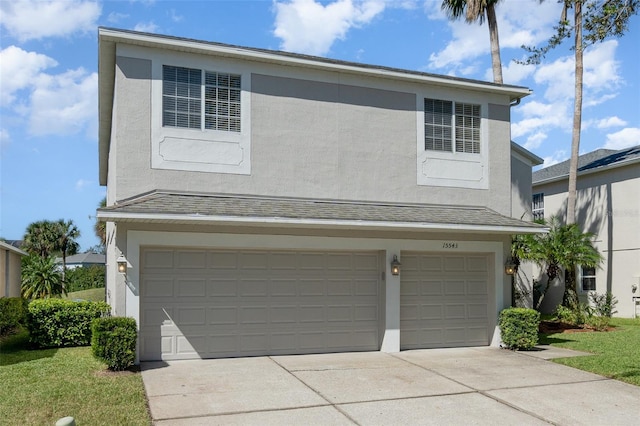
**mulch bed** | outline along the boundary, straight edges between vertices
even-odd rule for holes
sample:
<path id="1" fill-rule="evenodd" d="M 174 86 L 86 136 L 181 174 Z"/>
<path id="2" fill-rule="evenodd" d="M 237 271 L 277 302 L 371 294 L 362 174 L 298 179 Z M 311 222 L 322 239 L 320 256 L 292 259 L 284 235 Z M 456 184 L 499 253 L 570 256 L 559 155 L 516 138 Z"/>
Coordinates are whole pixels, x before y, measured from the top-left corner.
<path id="1" fill-rule="evenodd" d="M 541 321 L 539 325 L 539 332 L 543 334 L 569 333 L 582 332 L 591 332 L 596 330 L 586 325 L 581 326 L 573 325 L 557 321 Z M 605 329 L 599 331 L 610 331 L 614 330 L 614 327 L 609 327 Z"/>

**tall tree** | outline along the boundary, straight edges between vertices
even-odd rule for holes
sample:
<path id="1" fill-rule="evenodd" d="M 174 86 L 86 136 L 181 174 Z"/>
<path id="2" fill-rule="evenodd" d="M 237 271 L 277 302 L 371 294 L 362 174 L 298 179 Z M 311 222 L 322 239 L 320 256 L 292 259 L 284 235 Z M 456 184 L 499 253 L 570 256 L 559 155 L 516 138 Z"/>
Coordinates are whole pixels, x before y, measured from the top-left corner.
<path id="1" fill-rule="evenodd" d="M 95 235 L 100 239 L 100 243 L 103 247 L 106 246 L 106 222 L 99 220 L 96 216 L 94 226 L 94 231 Z M 103 198 L 98 205 L 98 208 L 106 207 L 106 197 Z"/>
<path id="2" fill-rule="evenodd" d="M 589 233 L 583 233 L 576 224 L 562 225 L 559 217 L 553 217 L 547 222 L 539 222 L 548 225 L 550 230 L 547 234 L 523 235 L 516 236 L 512 244 L 512 255 L 519 261 L 524 260 L 533 262 L 541 268 L 547 276 L 547 281 L 542 290 L 541 296 L 536 304 L 536 310 L 540 307 L 549 288 L 553 281 L 560 277 L 562 270 L 564 270 L 565 284 L 565 289 L 563 297 L 563 306 L 574 307 L 577 303 L 575 266 L 580 265 L 590 267 L 598 267 L 602 261 L 602 257 L 598 251 L 591 242 L 593 235 Z"/>
<path id="3" fill-rule="evenodd" d="M 28 253 L 37 255 L 43 258 L 51 256 L 56 249 L 54 225 L 51 221 L 43 220 L 29 224 L 23 237 L 23 243 L 22 248 Z"/>
<path id="4" fill-rule="evenodd" d="M 442 0 L 441 9 L 447 13 L 448 17 L 452 20 L 456 20 L 464 16 L 467 23 L 477 22 L 481 25 L 486 18 L 489 28 L 493 75 L 495 83 L 502 84 L 503 82 L 498 30 L 495 7 L 501 0 Z"/>
<path id="5" fill-rule="evenodd" d="M 574 87 L 575 95 L 568 191 L 568 198 L 566 222 L 570 224 L 576 222 L 577 174 L 582 114 L 583 84 L 583 52 L 590 45 L 601 42 L 610 37 L 621 37 L 627 29 L 629 18 L 637 13 L 640 4 L 640 0 L 562 0 L 563 6 L 559 24 L 556 28 L 556 33 L 548 40 L 546 45 L 541 48 L 522 46 L 532 55 L 523 63 L 530 64 L 538 64 L 550 50 L 561 44 L 563 40 L 574 35 L 574 42 L 573 47 L 575 59 L 575 83 Z M 573 23 L 567 19 L 568 10 L 574 8 Z"/>
<path id="6" fill-rule="evenodd" d="M 67 255 L 72 255 L 78 253 L 79 247 L 79 243 L 75 240 L 80 237 L 80 232 L 79 230 L 72 220 L 65 221 L 63 218 L 54 223 L 55 237 L 55 249 L 61 253 L 63 266 L 62 272 L 63 280 L 64 281 L 66 266 L 66 259 Z"/>

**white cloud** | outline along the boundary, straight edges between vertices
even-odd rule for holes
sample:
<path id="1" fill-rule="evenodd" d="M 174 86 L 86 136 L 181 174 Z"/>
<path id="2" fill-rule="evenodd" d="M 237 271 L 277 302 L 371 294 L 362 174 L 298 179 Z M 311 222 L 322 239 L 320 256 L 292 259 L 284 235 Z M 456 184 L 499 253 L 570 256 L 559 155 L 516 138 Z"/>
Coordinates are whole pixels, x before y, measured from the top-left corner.
<path id="1" fill-rule="evenodd" d="M 515 48 L 519 49 L 523 45 L 535 45 L 547 39 L 553 32 L 553 27 L 558 21 L 560 14 L 560 8 L 556 2 L 544 2 L 539 5 L 537 0 L 530 0 L 529 5 L 522 1 L 500 3 L 496 8 L 499 36 L 499 40 L 503 65 L 510 62 L 510 58 L 505 57 L 504 49 Z M 490 55 L 490 43 L 488 27 L 485 21 L 482 26 L 477 23 L 468 24 L 463 19 L 447 22 L 452 34 L 450 42 L 441 50 L 431 55 L 429 67 L 437 69 L 448 68 L 459 68 L 461 63 L 466 63 L 477 58 Z M 440 9 L 440 2 L 426 2 L 431 5 L 425 10 L 430 20 L 447 19 L 445 12 Z M 517 75 L 514 67 L 510 73 Z M 528 12 L 523 14 L 523 8 Z"/>
<path id="2" fill-rule="evenodd" d="M 90 73 L 80 68 L 75 70 L 70 70 L 62 74 L 54 75 L 41 74 L 36 81 L 31 98 L 31 113 L 29 121 L 29 132 L 34 135 L 63 135 L 76 134 L 83 130 L 95 129 L 97 117 L 97 84 L 98 80 L 97 73 Z"/>
<path id="3" fill-rule="evenodd" d="M 640 128 L 626 128 L 624 129 L 607 135 L 606 142 L 603 148 L 610 149 L 615 149 L 617 150 L 631 147 L 636 146 L 640 144 Z"/>
<path id="4" fill-rule="evenodd" d="M 159 26 L 157 25 L 152 21 L 148 22 L 141 22 L 137 24 L 134 28 L 135 31 L 154 33 L 154 32 L 158 32 L 159 28 Z"/>
<path id="5" fill-rule="evenodd" d="M 539 148 L 544 140 L 546 140 L 548 136 L 545 132 L 538 132 L 529 136 L 523 145 L 525 149 L 532 150 Z"/>
<path id="6" fill-rule="evenodd" d="M 22 42 L 54 36 L 66 36 L 78 32 L 84 32 L 95 31 L 96 24 L 101 12 L 101 5 L 95 1 L 73 0 L 59 1 L 26 0 L 0 1 L 0 22 L 10 35 Z"/>
<path id="7" fill-rule="evenodd" d="M 534 73 L 536 69 L 535 65 L 525 65 L 519 64 L 513 61 L 509 61 L 506 66 L 503 62 L 503 81 L 507 84 L 518 84 L 523 81 Z M 492 81 L 493 79 L 493 74 L 491 69 L 488 69 L 485 75 L 485 79 Z"/>
<path id="8" fill-rule="evenodd" d="M 183 21 L 184 17 L 184 16 L 177 14 L 175 9 L 171 9 L 168 13 L 172 21 L 177 23 Z"/>
<path id="9" fill-rule="evenodd" d="M 324 55 L 329 51 L 335 40 L 344 39 L 348 31 L 352 28 L 358 28 L 370 23 L 373 19 L 384 11 L 386 4 L 384 0 L 337 0 L 326 5 L 312 0 L 291 0 L 287 2 L 275 1 L 275 8 L 276 14 L 274 35 L 282 40 L 281 45 L 282 50 L 317 55 Z"/>
<path id="10" fill-rule="evenodd" d="M 108 16 L 107 18 L 108 22 L 113 23 L 118 23 L 128 18 L 129 18 L 130 15 L 128 14 L 116 12 L 111 12 Z"/>
<path id="11" fill-rule="evenodd" d="M 16 46 L 10 46 L 0 51 L 0 77 L 2 81 L 0 85 L 0 105 L 5 107 L 11 105 L 16 99 L 16 92 L 29 87 L 34 84 L 35 78 L 44 70 L 48 68 L 57 66 L 57 62 L 53 59 L 45 55 L 34 52 L 27 52 Z"/>
<path id="12" fill-rule="evenodd" d="M 90 186 L 93 185 L 94 182 L 90 180 L 80 179 L 77 181 L 76 182 L 75 187 L 76 191 L 81 191 L 85 188 Z"/>
<path id="13" fill-rule="evenodd" d="M 543 157 L 543 164 L 540 166 L 545 168 L 550 166 L 567 160 L 569 157 L 566 151 L 563 150 L 559 150 L 548 156 Z"/>
<path id="14" fill-rule="evenodd" d="M 595 125 L 596 128 L 603 129 L 614 127 L 619 127 L 627 125 L 627 122 L 623 120 L 616 116 L 612 116 L 614 117 L 608 117 L 597 121 Z"/>
<path id="15" fill-rule="evenodd" d="M 11 139 L 9 131 L 4 128 L 0 128 L 0 148 L 7 146 L 10 143 Z"/>

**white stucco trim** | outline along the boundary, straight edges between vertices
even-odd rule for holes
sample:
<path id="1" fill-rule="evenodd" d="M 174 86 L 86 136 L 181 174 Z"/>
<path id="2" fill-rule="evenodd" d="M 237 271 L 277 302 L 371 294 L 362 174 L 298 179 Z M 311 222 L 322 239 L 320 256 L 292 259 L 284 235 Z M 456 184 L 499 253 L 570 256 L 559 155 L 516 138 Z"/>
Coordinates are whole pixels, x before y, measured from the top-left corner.
<path id="1" fill-rule="evenodd" d="M 205 216 L 196 214 L 189 216 L 182 214 L 155 214 L 151 216 L 145 213 L 98 212 L 97 216 L 99 220 L 118 222 L 158 223 L 203 224 L 229 225 L 280 226 L 314 227 L 377 230 L 392 230 L 396 231 L 407 230 L 442 230 L 450 232 L 474 232 L 512 234 L 544 233 L 549 231 L 545 228 L 538 228 L 511 226 L 481 225 L 448 224 L 430 223 L 342 220 L 305 219 L 295 218 L 263 217 L 211 216 Z"/>
<path id="2" fill-rule="evenodd" d="M 448 241 L 436 240 L 422 240 L 351 238 L 234 234 L 140 231 L 127 231 L 126 256 L 131 266 L 127 272 L 125 315 L 134 318 L 140 327 L 140 268 L 140 257 L 141 247 L 148 246 L 219 248 L 236 249 L 334 250 L 379 250 L 384 252 L 388 264 L 395 253 L 399 258 L 401 251 L 468 253 L 487 253 L 494 256 L 493 275 L 489 275 L 489 294 L 493 293 L 493 298 L 489 297 L 489 312 L 495 312 L 494 316 L 489 316 L 489 330 L 493 329 L 489 340 L 493 346 L 499 345 L 500 341 L 497 320 L 499 312 L 505 307 L 504 291 L 508 278 L 502 271 L 504 243 L 495 241 L 456 241 L 455 249 L 442 249 Z M 387 273 L 385 279 L 385 309 L 384 330 L 381 337 L 381 350 L 387 352 L 397 352 L 400 348 L 400 277 Z"/>

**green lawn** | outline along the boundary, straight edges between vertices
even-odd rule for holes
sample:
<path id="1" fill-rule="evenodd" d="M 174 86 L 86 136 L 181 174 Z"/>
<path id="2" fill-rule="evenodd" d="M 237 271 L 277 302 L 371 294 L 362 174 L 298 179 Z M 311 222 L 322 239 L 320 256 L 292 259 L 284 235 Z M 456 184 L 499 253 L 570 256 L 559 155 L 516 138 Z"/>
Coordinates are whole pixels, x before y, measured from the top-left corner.
<path id="1" fill-rule="evenodd" d="M 616 330 L 605 332 L 593 332 L 561 333 L 542 336 L 541 343 L 559 347 L 571 349 L 593 353 L 595 355 L 582 357 L 556 359 L 555 362 L 598 374 L 636 385 L 640 387 L 640 318 L 634 319 L 612 318 L 612 324 Z"/>
<path id="2" fill-rule="evenodd" d="M 101 288 L 97 288 L 79 291 L 70 293 L 63 298 L 74 300 L 75 299 L 80 299 L 90 301 L 105 302 L 105 288 L 103 287 Z"/>
<path id="3" fill-rule="evenodd" d="M 84 347 L 38 350 L 26 350 L 27 334 L 23 333 L 0 342 L 0 424 L 15 425 L 53 425 L 60 418 L 73 415 L 78 425 L 150 425 L 150 420 L 142 380 L 140 373 L 125 372 L 116 374 L 108 373 L 104 364 L 92 357 L 90 347 Z"/>

